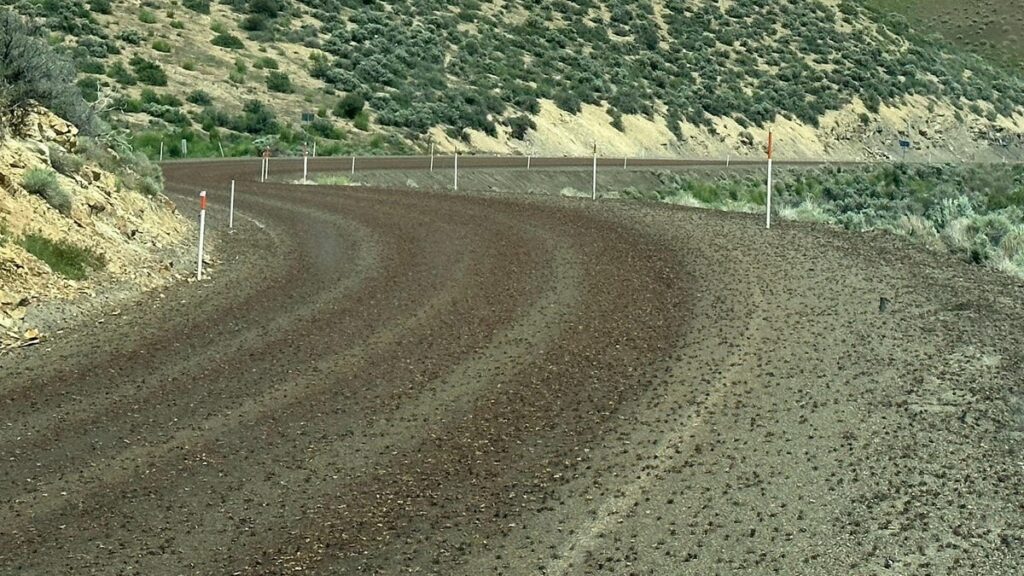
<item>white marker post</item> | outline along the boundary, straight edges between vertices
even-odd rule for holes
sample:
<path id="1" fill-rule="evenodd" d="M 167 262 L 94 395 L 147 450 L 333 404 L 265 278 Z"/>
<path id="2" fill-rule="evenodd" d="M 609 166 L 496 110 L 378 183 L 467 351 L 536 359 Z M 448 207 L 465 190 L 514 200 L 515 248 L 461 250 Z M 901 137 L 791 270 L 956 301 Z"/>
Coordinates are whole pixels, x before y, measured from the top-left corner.
<path id="1" fill-rule="evenodd" d="M 432 173 L 434 170 L 434 144 L 435 143 L 431 142 L 430 147 L 430 172 Z"/>
<path id="2" fill-rule="evenodd" d="M 313 143 L 312 154 L 313 158 L 317 158 L 317 143 L 315 139 L 314 138 Z"/>
<path id="3" fill-rule="evenodd" d="M 163 161 L 164 149 L 164 143 L 162 140 L 160 143 L 159 161 L 161 162 Z"/>
<path id="4" fill-rule="evenodd" d="M 205 235 L 205 223 L 207 196 L 206 190 L 199 193 L 200 199 L 199 236 L 198 247 L 197 270 L 197 280 L 202 280 L 203 272 L 204 245 Z"/>
<path id="5" fill-rule="evenodd" d="M 773 134 L 769 130 L 768 137 L 767 157 L 768 155 L 767 166 L 768 171 L 767 176 L 767 188 L 766 211 L 766 228 L 771 229 L 771 221 L 773 177 L 773 161 L 772 157 L 773 149 Z"/>
<path id="6" fill-rule="evenodd" d="M 596 200 L 597 176 L 597 145 L 595 141 L 594 145 L 593 166 L 592 193 L 592 200 Z"/>
<path id="7" fill-rule="evenodd" d="M 302 181 L 304 185 L 307 183 L 308 169 L 308 149 L 306 143 L 303 146 L 303 177 Z"/>
<path id="8" fill-rule="evenodd" d="M 229 229 L 233 229 L 233 215 L 234 209 L 235 187 L 235 182 L 233 179 L 231 182 L 230 194 L 229 211 Z"/>
<path id="9" fill-rule="evenodd" d="M 351 159 L 351 175 L 355 175 L 356 160 L 354 156 Z"/>
<path id="10" fill-rule="evenodd" d="M 627 169 L 628 169 L 628 156 L 626 156 L 625 158 L 624 156 L 623 166 L 624 170 Z"/>
<path id="11" fill-rule="evenodd" d="M 181 142 L 181 149 L 182 155 L 183 157 L 187 157 L 188 153 L 188 143 L 186 139 L 182 139 Z"/>
<path id="12" fill-rule="evenodd" d="M 458 191 L 458 162 L 459 154 L 457 149 L 454 158 L 454 191 Z"/>

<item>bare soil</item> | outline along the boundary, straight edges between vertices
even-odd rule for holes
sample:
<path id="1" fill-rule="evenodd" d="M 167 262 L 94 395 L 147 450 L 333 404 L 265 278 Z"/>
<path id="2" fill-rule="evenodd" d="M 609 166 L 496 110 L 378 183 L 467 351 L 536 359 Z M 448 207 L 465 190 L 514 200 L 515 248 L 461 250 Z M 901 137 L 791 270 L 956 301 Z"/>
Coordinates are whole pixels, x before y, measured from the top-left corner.
<path id="1" fill-rule="evenodd" d="M 167 165 L 165 173 L 182 210 L 194 210 L 193 191 L 210 190 L 209 224 L 223 263 L 202 283 L 182 283 L 148 294 L 101 323 L 82 325 L 44 346 L 0 357 L 0 574 L 733 574 L 1016 574 L 1024 570 L 1024 285 L 992 272 L 924 251 L 890 235 L 855 235 L 812 225 L 784 223 L 766 232 L 755 217 L 648 203 L 505 194 L 478 196 L 364 187 L 316 187 L 254 182 L 258 160 Z M 226 232 L 227 182 L 239 180 L 237 230 Z"/>

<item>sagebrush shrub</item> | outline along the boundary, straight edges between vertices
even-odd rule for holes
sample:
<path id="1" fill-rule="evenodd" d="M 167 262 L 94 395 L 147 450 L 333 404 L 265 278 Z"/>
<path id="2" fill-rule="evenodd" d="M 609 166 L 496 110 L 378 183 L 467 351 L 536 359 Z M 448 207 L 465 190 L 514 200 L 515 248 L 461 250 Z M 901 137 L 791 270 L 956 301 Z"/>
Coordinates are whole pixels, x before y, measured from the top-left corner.
<path id="1" fill-rule="evenodd" d="M 79 156 L 69 153 L 62 148 L 51 144 L 49 148 L 50 161 L 51 165 L 57 172 L 66 176 L 72 176 L 80 172 L 84 164 L 84 160 Z"/>
<path id="2" fill-rule="evenodd" d="M 70 214 L 72 206 L 72 200 L 70 194 L 62 189 L 57 179 L 56 173 L 52 170 L 40 168 L 29 169 L 23 176 L 20 184 L 28 193 L 39 196 L 65 216 Z"/>
<path id="3" fill-rule="evenodd" d="M 93 112 L 84 100 L 78 87 L 73 81 L 75 74 L 74 67 L 68 59 L 58 54 L 39 36 L 42 32 L 8 9 L 2 8 L 0 12 L 0 124 L 3 129 L 20 129 L 31 111 L 33 102 L 37 102 L 78 127 L 83 133 L 92 134 L 99 128 Z"/>

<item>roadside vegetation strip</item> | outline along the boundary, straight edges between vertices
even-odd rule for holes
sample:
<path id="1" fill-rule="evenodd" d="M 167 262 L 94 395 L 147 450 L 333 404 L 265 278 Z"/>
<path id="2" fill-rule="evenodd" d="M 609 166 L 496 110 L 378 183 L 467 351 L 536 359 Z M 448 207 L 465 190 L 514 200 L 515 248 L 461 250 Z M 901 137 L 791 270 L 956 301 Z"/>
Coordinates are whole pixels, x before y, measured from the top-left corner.
<path id="1" fill-rule="evenodd" d="M 945 249 L 973 263 L 988 265 L 1024 278 L 1024 167 L 1008 165 L 975 166 L 883 164 L 855 167 L 826 167 L 810 170 L 788 170 L 777 183 L 778 211 L 785 219 L 828 223 L 854 231 L 882 230 L 909 237 L 932 248 Z M 748 211 L 763 209 L 764 191 L 762 181 L 756 177 L 724 173 L 711 179 L 672 172 L 665 175 L 665 187 L 657 192 L 660 201 L 718 209 Z"/>
<path id="2" fill-rule="evenodd" d="M 107 264 L 104 256 L 88 248 L 76 246 L 67 241 L 61 240 L 55 241 L 40 234 L 28 234 L 20 240 L 22 247 L 32 255 L 46 263 L 52 271 L 66 278 L 73 280 L 84 280 L 90 271 L 100 270 Z"/>

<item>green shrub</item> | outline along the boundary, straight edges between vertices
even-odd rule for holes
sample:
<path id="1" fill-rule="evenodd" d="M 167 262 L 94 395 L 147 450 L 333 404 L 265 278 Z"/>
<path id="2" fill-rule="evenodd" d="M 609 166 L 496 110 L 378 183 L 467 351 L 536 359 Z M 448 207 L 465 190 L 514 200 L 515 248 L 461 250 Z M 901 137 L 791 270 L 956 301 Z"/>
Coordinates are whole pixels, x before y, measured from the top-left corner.
<path id="1" fill-rule="evenodd" d="M 510 128 L 512 137 L 517 140 L 524 140 L 528 131 L 532 129 L 536 129 L 536 123 L 528 116 L 522 115 L 521 115 L 508 119 L 507 124 Z"/>
<path id="2" fill-rule="evenodd" d="M 138 191 L 148 197 L 154 197 L 163 192 L 163 185 L 159 181 L 152 177 L 142 177 L 138 184 Z"/>
<path id="3" fill-rule="evenodd" d="M 188 94 L 186 98 L 188 102 L 201 106 L 207 106 L 213 103 L 213 97 L 205 91 L 201 90 L 194 90 Z"/>
<path id="4" fill-rule="evenodd" d="M 136 55 L 129 62 L 135 75 L 140 83 L 156 86 L 167 86 L 167 75 L 159 64 Z"/>
<path id="5" fill-rule="evenodd" d="M 89 0 L 89 7 L 91 11 L 96 13 L 103 14 L 111 14 L 112 12 L 111 4 L 110 0 Z"/>
<path id="6" fill-rule="evenodd" d="M 368 111 L 364 109 L 358 113 L 354 119 L 353 123 L 354 127 L 362 131 L 368 131 L 370 124 L 370 120 Z"/>
<path id="7" fill-rule="evenodd" d="M 170 53 L 172 50 L 172 46 L 167 40 L 163 39 L 157 39 L 152 42 L 152 47 L 155 51 L 163 53 Z"/>
<path id="8" fill-rule="evenodd" d="M 138 16 L 139 21 L 146 24 L 152 24 L 156 23 L 157 19 L 155 13 L 149 10 L 145 9 L 141 9 Z"/>
<path id="9" fill-rule="evenodd" d="M 39 103 L 74 124 L 87 135 L 93 133 L 100 128 L 95 115 L 83 98 L 77 85 L 72 81 L 76 74 L 73 66 L 67 58 L 57 53 L 44 41 L 34 35 L 35 31 L 18 15 L 6 9 L 0 9 L 0 127 L 17 130 L 23 126 L 35 103 Z"/>
<path id="10" fill-rule="evenodd" d="M 362 112 L 365 106 L 365 99 L 357 93 L 348 93 L 336 103 L 333 112 L 335 116 L 351 120 L 355 119 L 360 112 Z"/>
<path id="11" fill-rule="evenodd" d="M 183 0 L 182 5 L 186 8 L 201 14 L 210 14 L 210 0 Z"/>
<path id="12" fill-rule="evenodd" d="M 49 149 L 50 161 L 51 165 L 57 172 L 66 176 L 73 176 L 79 173 L 84 165 L 84 161 L 81 157 L 69 153 L 59 146 L 49 144 Z"/>
<path id="13" fill-rule="evenodd" d="M 211 42 L 213 45 L 232 50 L 243 49 L 244 45 L 243 41 L 239 38 L 229 33 L 224 32 L 216 35 Z"/>
<path id="14" fill-rule="evenodd" d="M 40 168 L 35 168 L 26 171 L 22 178 L 21 185 L 28 193 L 39 196 L 45 200 L 48 204 L 66 216 L 70 214 L 72 206 L 71 196 L 66 191 L 62 189 L 53 170 Z"/>
<path id="15" fill-rule="evenodd" d="M 23 248 L 31 254 L 48 265 L 53 272 L 72 280 L 82 280 L 87 277 L 89 270 L 98 270 L 103 268 L 106 264 L 105 258 L 91 249 L 79 247 L 63 240 L 55 241 L 39 234 L 28 234 L 21 241 Z"/>
<path id="16" fill-rule="evenodd" d="M 137 79 L 122 62 L 118 61 L 111 64 L 107 71 L 107 76 L 124 86 L 131 86 L 137 84 Z"/>
<path id="17" fill-rule="evenodd" d="M 293 92 L 293 88 L 290 77 L 287 73 L 276 71 L 272 71 L 267 74 L 266 84 L 269 90 L 273 92 L 284 93 L 289 93 Z"/>
<path id="18" fill-rule="evenodd" d="M 257 58 L 253 64 L 253 68 L 257 69 L 261 69 L 276 70 L 279 68 L 278 62 L 274 58 L 267 56 L 262 56 L 264 57 Z"/>
<path id="19" fill-rule="evenodd" d="M 87 102 L 96 102 L 99 98 L 99 82 L 97 78 L 93 76 L 82 76 L 76 83 L 82 95 L 83 99 Z"/>

